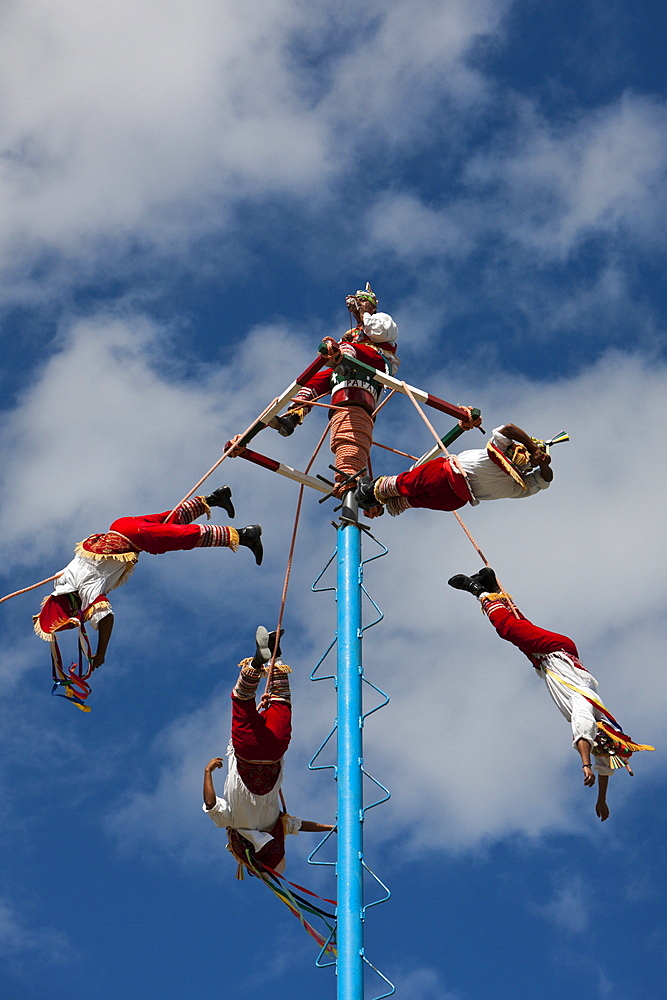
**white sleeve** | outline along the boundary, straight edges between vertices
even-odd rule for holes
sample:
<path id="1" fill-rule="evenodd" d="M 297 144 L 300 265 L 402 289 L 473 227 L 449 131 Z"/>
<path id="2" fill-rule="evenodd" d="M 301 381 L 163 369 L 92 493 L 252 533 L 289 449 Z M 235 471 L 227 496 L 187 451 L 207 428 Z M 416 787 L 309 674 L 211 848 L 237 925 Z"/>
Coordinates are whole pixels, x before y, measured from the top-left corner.
<path id="1" fill-rule="evenodd" d="M 523 478 L 527 488 L 527 492 L 523 495 L 533 495 L 541 490 L 548 489 L 551 485 L 550 481 L 545 480 L 542 475 L 540 470 L 536 468 L 525 474 Z"/>
<path id="2" fill-rule="evenodd" d="M 499 427 L 492 430 L 489 440 L 490 443 L 494 445 L 500 450 L 505 453 L 510 443 L 510 439 L 502 433 L 500 427 Z"/>
<path id="3" fill-rule="evenodd" d="M 377 342 L 395 342 L 398 337 L 398 328 L 392 317 L 388 314 L 384 313 L 378 313 L 372 314 L 366 313 L 364 316 L 364 333 L 370 339 Z"/>
<path id="4" fill-rule="evenodd" d="M 216 797 L 216 803 L 211 809 L 207 809 L 206 804 L 202 803 L 202 809 L 212 820 L 217 827 L 225 827 L 231 825 L 231 812 L 224 798 Z"/>
<path id="5" fill-rule="evenodd" d="M 113 616 L 113 610 L 109 607 L 96 612 L 91 617 L 86 623 L 91 625 L 95 630 L 99 630 L 99 625 L 103 618 L 109 615 Z"/>
<path id="6" fill-rule="evenodd" d="M 301 828 L 302 820 L 296 816 L 286 815 L 283 818 L 283 822 L 285 835 L 298 835 Z"/>

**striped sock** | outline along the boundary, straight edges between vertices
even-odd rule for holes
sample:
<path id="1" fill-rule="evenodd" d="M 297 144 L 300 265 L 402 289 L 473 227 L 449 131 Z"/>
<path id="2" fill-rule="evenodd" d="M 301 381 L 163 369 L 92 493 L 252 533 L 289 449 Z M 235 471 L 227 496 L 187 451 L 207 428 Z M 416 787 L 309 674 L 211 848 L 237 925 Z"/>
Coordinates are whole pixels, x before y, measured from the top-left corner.
<path id="1" fill-rule="evenodd" d="M 269 693 L 271 701 L 280 701 L 291 705 L 291 693 L 289 681 L 289 668 L 283 666 L 275 663 L 272 676 L 271 685 Z"/>
<path id="2" fill-rule="evenodd" d="M 251 659 L 246 659 L 239 664 L 241 670 L 237 681 L 232 693 L 234 698 L 241 700 L 252 700 L 255 698 L 258 686 L 262 675 L 261 671 L 256 669 L 250 665 Z"/>
<path id="3" fill-rule="evenodd" d="M 183 502 L 177 509 L 173 523 L 188 524 L 204 514 L 210 519 L 211 515 L 210 509 L 208 504 L 203 496 L 197 496 Z"/>
<path id="4" fill-rule="evenodd" d="M 238 550 L 239 542 L 238 531 L 231 526 L 213 525 L 199 525 L 200 531 L 200 536 L 196 547 L 229 547 L 234 551 Z"/>
<path id="5" fill-rule="evenodd" d="M 488 615 L 492 611 L 502 608 L 511 610 L 511 596 L 502 591 L 491 594 L 483 594 L 479 599 L 484 613 Z"/>
<path id="6" fill-rule="evenodd" d="M 388 512 L 392 516 L 397 516 L 411 507 L 409 501 L 406 497 L 399 495 L 396 485 L 397 476 L 384 476 L 378 478 L 375 483 L 374 488 L 375 497 L 380 503 L 384 503 Z"/>

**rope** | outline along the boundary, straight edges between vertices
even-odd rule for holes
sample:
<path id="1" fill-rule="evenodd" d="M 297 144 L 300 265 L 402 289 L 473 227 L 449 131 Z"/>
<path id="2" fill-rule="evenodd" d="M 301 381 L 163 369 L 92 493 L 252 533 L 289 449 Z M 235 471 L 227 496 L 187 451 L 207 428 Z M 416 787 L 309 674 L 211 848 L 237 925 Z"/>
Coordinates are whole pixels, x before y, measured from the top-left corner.
<path id="1" fill-rule="evenodd" d="M 405 391 L 426 425 L 435 438 L 440 449 L 444 452 L 447 457 L 452 457 L 423 411 L 407 384 L 403 381 Z M 478 545 L 467 527 L 457 511 L 452 511 L 463 530 L 483 562 L 485 566 L 490 567 L 490 563 Z M 512 600 L 508 597 L 508 602 L 515 617 L 519 618 L 519 613 Z M 497 581 L 503 590 L 500 580 Z"/>
<path id="2" fill-rule="evenodd" d="M 52 576 L 30 586 L 9 594 L 1 598 L 0 599 L 0 604 L 7 600 L 16 596 L 26 593 L 56 579 L 56 578 L 61 575 L 61 571 Z"/>
<path id="3" fill-rule="evenodd" d="M 260 710 L 268 707 L 270 699 L 270 691 L 272 683 L 276 656 L 275 650 L 279 643 L 284 611 L 292 566 L 294 552 L 304 492 L 304 485 L 300 484 L 294 522 L 281 599 L 280 609 L 276 629 L 277 640 L 268 665 L 265 688 L 260 701 Z M 328 422 L 306 468 L 305 473 L 309 472 L 327 435 L 330 421 Z"/>
<path id="4" fill-rule="evenodd" d="M 371 415 L 375 418 L 378 412 L 388 403 L 392 396 L 396 393 L 397 389 L 391 389 L 386 397 L 376 408 Z"/>
<path id="5" fill-rule="evenodd" d="M 166 519 L 164 523 L 168 523 L 181 505 L 186 502 L 205 481 L 231 453 L 234 449 L 235 445 L 230 443 L 230 446 L 226 449 L 218 460 L 172 510 Z M 277 396 L 259 415 L 243 433 L 241 437 L 248 433 L 270 410 L 277 401 Z"/>
<path id="6" fill-rule="evenodd" d="M 373 445 L 375 446 L 402 456 L 414 460 L 412 461 L 417 461 L 418 457 L 390 447 L 382 444 L 376 441 L 373 441 Z"/>

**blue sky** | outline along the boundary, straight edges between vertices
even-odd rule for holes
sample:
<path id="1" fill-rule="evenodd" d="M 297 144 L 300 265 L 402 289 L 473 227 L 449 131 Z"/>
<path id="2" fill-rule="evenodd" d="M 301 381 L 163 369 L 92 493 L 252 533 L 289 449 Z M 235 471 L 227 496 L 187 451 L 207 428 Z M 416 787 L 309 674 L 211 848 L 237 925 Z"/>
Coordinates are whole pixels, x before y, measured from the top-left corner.
<path id="1" fill-rule="evenodd" d="M 391 802 L 368 815 L 366 858 L 394 894 L 389 904 L 369 911 L 366 953 L 408 1000 L 589 996 L 598 1000 L 646 1000 L 665 977 L 665 852 L 664 539 L 660 502 L 665 490 L 667 131 L 663 9 L 620 2 L 399 2 L 302 5 L 291 1 L 81 4 L 26 1 L 3 7 L 0 111 L 1 537 L 2 594 L 53 574 L 70 559 L 74 542 L 123 515 L 171 507 L 189 490 L 237 433 L 313 358 L 320 338 L 348 328 L 343 296 L 369 280 L 400 328 L 401 377 L 452 401 L 481 406 L 487 431 L 510 419 L 542 437 L 567 428 L 572 440 L 554 450 L 554 488 L 522 504 L 492 503 L 467 511 L 466 521 L 525 614 L 574 638 L 608 705 L 634 737 L 659 749 L 636 759 L 635 775 L 611 778 L 609 822 L 600 826 L 562 719 L 520 653 L 498 640 L 472 600 L 446 587 L 450 574 L 477 569 L 477 557 L 452 517 L 422 510 L 373 523 L 390 555 L 369 567 L 365 581 L 386 615 L 364 642 L 365 668 L 393 699 L 365 728 L 368 769 L 392 790 Z M 202 766 L 227 746 L 230 688 L 257 624 L 276 620 L 296 498 L 294 485 L 237 459 L 226 463 L 207 485 L 232 484 L 240 524 L 263 523 L 267 560 L 258 570 L 246 552 L 201 551 L 142 557 L 134 577 L 115 597 L 116 627 L 107 661 L 95 679 L 90 716 L 50 697 L 48 650 L 30 631 L 41 591 L 0 605 L 0 832 L 4 861 L 0 885 L 0 988 L 9 1000 L 133 997 L 335 996 L 333 972 L 314 968 L 316 950 L 283 906 L 251 880 L 238 884 L 222 835 L 200 812 Z M 307 495 L 286 613 L 285 659 L 294 667 L 295 731 L 284 782 L 289 810 L 308 819 L 332 820 L 336 795 L 328 777 L 305 769 L 336 714 L 332 687 L 307 680 L 335 628 L 333 603 L 309 588 L 336 544 L 330 512 Z M 390 402 L 377 421 L 377 440 L 417 455 L 430 446 L 429 434 L 403 399 Z M 324 426 L 317 412 L 289 441 L 267 430 L 256 448 L 303 469 Z M 291 877 L 330 897 L 333 880 L 304 863 L 312 840 L 303 835 L 290 844 Z M 376 449 L 375 472 L 398 472 L 403 460 Z"/>

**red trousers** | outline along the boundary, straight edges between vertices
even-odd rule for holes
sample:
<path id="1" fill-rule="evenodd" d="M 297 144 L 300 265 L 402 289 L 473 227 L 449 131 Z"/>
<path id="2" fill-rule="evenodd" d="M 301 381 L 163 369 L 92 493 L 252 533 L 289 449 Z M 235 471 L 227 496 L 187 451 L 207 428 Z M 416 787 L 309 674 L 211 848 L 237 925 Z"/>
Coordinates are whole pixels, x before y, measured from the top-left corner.
<path id="1" fill-rule="evenodd" d="M 485 602 L 485 609 L 492 624 L 501 638 L 512 643 L 530 659 L 539 654 L 546 654 L 559 651 L 564 651 L 578 660 L 578 651 L 574 642 L 567 636 L 543 629 L 533 624 L 522 615 L 518 619 L 511 610 L 499 602 Z"/>
<path id="2" fill-rule="evenodd" d="M 193 524 L 163 523 L 171 512 L 166 511 L 161 513 L 132 517 L 122 517 L 113 522 L 109 530 L 121 533 L 139 550 L 154 554 L 161 554 L 169 551 L 188 550 L 197 546 L 202 536 L 200 526 Z"/>
<path id="3" fill-rule="evenodd" d="M 267 710 L 260 713 L 257 709 L 254 699 L 240 700 L 232 696 L 232 744 L 237 755 L 247 761 L 268 761 L 277 762 L 283 757 L 289 747 L 291 736 L 291 706 L 283 702 L 272 701 Z"/>
<path id="4" fill-rule="evenodd" d="M 405 497 L 409 502 L 411 507 L 450 511 L 458 509 L 470 501 L 470 493 L 464 476 L 453 467 L 449 459 L 439 457 L 398 475 L 396 479 L 395 487 L 399 495 Z"/>

